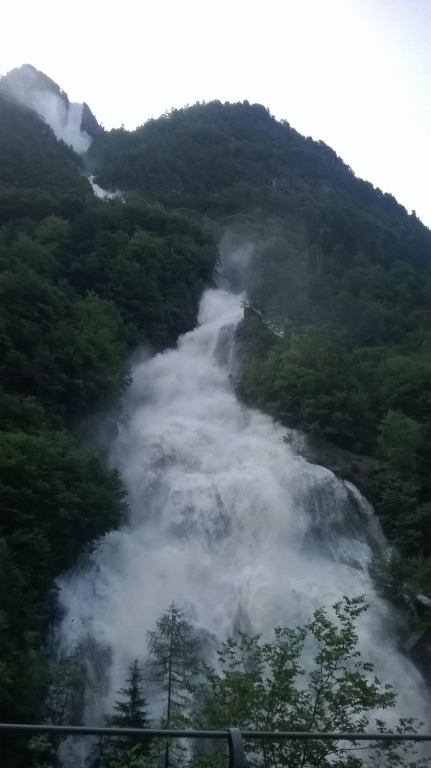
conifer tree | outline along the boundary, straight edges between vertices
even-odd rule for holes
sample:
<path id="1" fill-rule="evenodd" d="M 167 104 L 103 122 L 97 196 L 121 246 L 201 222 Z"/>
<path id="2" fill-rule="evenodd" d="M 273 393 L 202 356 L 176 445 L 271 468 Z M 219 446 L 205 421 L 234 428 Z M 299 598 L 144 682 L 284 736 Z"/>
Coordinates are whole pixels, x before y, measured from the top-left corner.
<path id="1" fill-rule="evenodd" d="M 109 724 L 114 727 L 143 728 L 149 727 L 149 721 L 147 709 L 147 704 L 143 689 L 143 676 L 142 669 L 136 659 L 129 669 L 129 676 L 127 680 L 127 687 L 120 689 L 119 694 L 124 700 L 115 702 L 113 715 L 109 717 Z"/>
<path id="2" fill-rule="evenodd" d="M 136 659 L 129 669 L 129 675 L 126 687 L 119 690 L 118 694 L 122 697 L 116 701 L 114 707 L 114 714 L 106 718 L 106 725 L 117 728 L 148 728 L 150 724 L 147 709 L 147 704 L 144 692 L 142 668 Z M 102 768 L 116 763 L 126 766 L 133 760 L 146 757 L 149 753 L 151 740 L 136 736 L 126 736 L 106 739 L 102 738 L 96 749 L 96 755 L 92 763 L 93 768 Z"/>
<path id="3" fill-rule="evenodd" d="M 193 637 L 191 625 L 182 612 L 173 602 L 156 622 L 156 630 L 148 632 L 148 643 L 149 657 L 147 663 L 150 679 L 161 696 L 164 711 L 163 724 L 168 728 L 179 724 L 185 714 L 187 706 L 190 700 L 189 690 L 192 679 L 197 670 L 199 661 L 199 641 Z M 178 749 L 170 749 L 168 741 L 165 750 L 164 768 L 171 766 L 177 766 L 180 761 Z"/>

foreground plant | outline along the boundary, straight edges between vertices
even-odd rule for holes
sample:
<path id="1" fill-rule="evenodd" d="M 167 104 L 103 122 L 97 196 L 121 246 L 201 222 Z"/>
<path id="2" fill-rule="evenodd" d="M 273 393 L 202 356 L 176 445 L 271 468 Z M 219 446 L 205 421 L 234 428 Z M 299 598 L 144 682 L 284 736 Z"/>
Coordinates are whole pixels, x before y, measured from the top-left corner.
<path id="1" fill-rule="evenodd" d="M 368 608 L 363 598 L 345 599 L 334 605 L 335 620 L 331 619 L 324 608 L 317 610 L 310 624 L 294 629 L 275 628 L 273 641 L 263 642 L 261 635 L 250 637 L 240 632 L 238 639 L 228 638 L 219 652 L 219 671 L 207 667 L 201 694 L 204 698 L 202 723 L 212 728 L 238 727 L 244 730 L 366 733 L 370 731 L 416 734 L 414 719 L 402 719 L 393 732 L 378 718 L 372 724 L 367 714 L 395 706 L 396 696 L 390 685 L 384 685 L 373 675 L 373 665 L 363 660 L 358 649 L 357 620 Z M 312 740 L 254 741 L 245 743 L 249 766 L 303 768 L 309 767 L 342 766 L 357 768 L 367 765 L 373 766 L 424 765 L 429 761 L 417 757 L 413 742 L 348 742 Z M 217 748 L 213 753 L 197 759 L 197 764 L 223 765 L 226 759 L 223 749 Z M 313 664 L 304 664 L 304 649 L 314 648 Z"/>

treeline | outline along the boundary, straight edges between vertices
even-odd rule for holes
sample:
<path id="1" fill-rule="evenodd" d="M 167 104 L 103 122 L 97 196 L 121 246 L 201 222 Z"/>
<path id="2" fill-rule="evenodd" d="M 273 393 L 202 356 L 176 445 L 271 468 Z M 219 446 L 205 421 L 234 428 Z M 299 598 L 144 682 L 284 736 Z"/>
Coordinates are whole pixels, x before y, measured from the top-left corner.
<path id="1" fill-rule="evenodd" d="M 232 104 L 213 101 L 179 109 L 174 109 L 157 119 L 152 119 L 134 131 L 115 129 L 97 137 L 89 152 L 88 161 L 97 175 L 98 181 L 104 188 L 132 190 L 178 205 L 181 200 L 202 210 L 220 213 L 236 213 L 249 210 L 253 205 L 274 213 L 286 204 L 286 199 L 299 194 L 321 195 L 334 203 L 347 202 L 391 222 L 409 222 L 407 212 L 392 196 L 374 188 L 370 183 L 357 178 L 351 169 L 323 142 L 304 137 L 285 121 L 277 121 L 263 105 L 246 102 Z"/>
<path id="2" fill-rule="evenodd" d="M 113 409 L 129 380 L 127 356 L 140 343 L 155 351 L 173 343 L 179 334 L 193 327 L 201 290 L 211 281 L 217 249 L 195 214 L 165 211 L 161 205 L 140 200 L 96 200 L 73 151 L 56 140 L 48 126 L 33 113 L 0 98 L 0 579 L 0 721 L 41 721 L 46 693 L 58 671 L 46 648 L 45 640 L 52 611 L 52 590 L 55 577 L 70 566 L 99 538 L 122 521 L 126 510 L 125 490 L 117 473 L 107 469 L 95 445 L 91 446 L 92 418 L 97 411 Z M 80 436 L 87 434 L 86 449 Z"/>
<path id="3" fill-rule="evenodd" d="M 154 630 L 148 633 L 146 657 L 131 664 L 125 686 L 119 692 L 112 713 L 105 716 L 106 725 L 117 728 L 149 728 L 221 730 L 231 727 L 252 731 L 295 731 L 364 733 L 373 720 L 372 731 L 414 735 L 418 724 L 412 719 L 402 719 L 392 730 L 374 716 L 376 711 L 394 707 L 397 698 L 390 686 L 381 684 L 373 675 L 373 665 L 362 658 L 358 648 L 357 622 L 367 607 L 362 598 L 344 599 L 329 614 L 323 609 L 317 610 L 308 624 L 294 628 L 277 627 L 267 641 L 261 635 L 228 637 L 218 650 L 216 668 L 203 661 L 204 649 L 182 611 L 174 603 L 159 617 Z M 430 760 L 417 757 L 413 742 L 348 743 L 337 741 L 245 740 L 247 764 L 266 767 L 321 768 L 335 765 L 356 768 L 364 766 L 427 766 Z M 94 745 L 87 760 L 87 768 L 221 768 L 227 764 L 227 742 L 156 738 L 131 735 L 103 737 Z M 55 724 L 70 723 L 73 719 L 74 701 L 81 690 L 76 678 L 70 677 L 67 685 L 51 687 L 47 700 L 53 704 L 47 721 Z M 35 759 L 35 768 L 58 765 L 59 739 L 40 737 L 32 740 L 30 747 Z M 151 702 L 156 702 L 157 719 L 151 713 Z"/>

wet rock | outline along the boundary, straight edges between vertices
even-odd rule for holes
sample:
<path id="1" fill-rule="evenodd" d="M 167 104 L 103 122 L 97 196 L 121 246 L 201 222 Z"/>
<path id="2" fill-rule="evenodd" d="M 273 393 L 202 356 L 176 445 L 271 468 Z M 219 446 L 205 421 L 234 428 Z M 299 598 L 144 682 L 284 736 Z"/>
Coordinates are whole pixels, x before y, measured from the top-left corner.
<path id="1" fill-rule="evenodd" d="M 388 463 L 376 458 L 355 453 L 337 446 L 331 442 L 318 437 L 306 436 L 302 445 L 299 449 L 299 453 L 311 463 L 318 464 L 330 470 L 341 479 L 346 480 L 354 484 L 360 491 L 372 504 L 376 504 L 381 498 L 383 483 L 392 472 Z"/>

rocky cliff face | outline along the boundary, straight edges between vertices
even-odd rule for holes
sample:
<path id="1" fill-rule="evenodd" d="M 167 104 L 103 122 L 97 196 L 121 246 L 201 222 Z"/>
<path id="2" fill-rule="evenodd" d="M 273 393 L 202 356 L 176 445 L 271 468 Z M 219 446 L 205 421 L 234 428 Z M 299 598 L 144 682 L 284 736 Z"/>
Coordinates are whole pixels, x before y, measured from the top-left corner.
<path id="1" fill-rule="evenodd" d="M 93 138 L 98 135 L 104 133 L 104 129 L 98 122 L 96 118 L 92 112 L 89 106 L 84 102 L 82 105 L 81 128 L 81 131 L 85 131 L 89 136 Z"/>
<path id="2" fill-rule="evenodd" d="M 355 453 L 337 446 L 329 441 L 313 436 L 306 436 L 300 452 L 308 461 L 325 467 L 341 478 L 354 484 L 372 504 L 378 503 L 381 495 L 383 481 L 390 477 L 391 471 L 388 463 L 372 457 Z"/>

